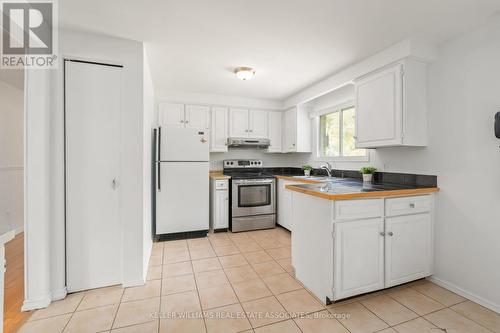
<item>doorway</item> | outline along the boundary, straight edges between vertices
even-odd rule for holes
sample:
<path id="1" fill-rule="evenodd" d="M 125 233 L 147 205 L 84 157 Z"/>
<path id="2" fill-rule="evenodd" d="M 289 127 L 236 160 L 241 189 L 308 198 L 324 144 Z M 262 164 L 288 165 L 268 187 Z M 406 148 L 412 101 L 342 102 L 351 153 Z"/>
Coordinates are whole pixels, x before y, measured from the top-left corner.
<path id="1" fill-rule="evenodd" d="M 5 244 L 5 248 L 0 250 L 2 259 L 5 254 L 5 272 L 0 273 L 5 275 L 1 278 L 3 291 L 2 305 L 3 325 L 4 332 L 15 332 L 30 315 L 21 311 L 24 298 L 24 167 L 24 70 L 18 69 L 0 69 L 0 234 L 14 231 L 16 237 Z"/>

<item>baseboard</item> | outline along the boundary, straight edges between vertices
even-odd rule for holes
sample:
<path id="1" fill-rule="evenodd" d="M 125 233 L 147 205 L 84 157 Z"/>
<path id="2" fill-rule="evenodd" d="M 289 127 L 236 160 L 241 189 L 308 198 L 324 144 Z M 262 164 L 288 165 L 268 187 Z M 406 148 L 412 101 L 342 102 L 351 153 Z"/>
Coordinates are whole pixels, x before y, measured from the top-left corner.
<path id="1" fill-rule="evenodd" d="M 124 282 L 123 285 L 124 288 L 140 286 L 144 285 L 146 282 L 146 280 L 144 279 L 140 279 L 142 280 L 130 281 Z"/>
<path id="2" fill-rule="evenodd" d="M 143 269 L 143 280 L 145 281 L 147 280 L 147 276 L 149 265 L 150 260 L 152 253 L 153 243 L 151 243 L 151 245 L 148 250 L 146 257 L 147 260 L 142 264 L 144 264 Z"/>
<path id="3" fill-rule="evenodd" d="M 51 293 L 51 297 L 52 301 L 55 301 L 60 300 L 65 298 L 67 294 L 67 290 L 65 286 L 64 288 L 54 291 Z"/>
<path id="4" fill-rule="evenodd" d="M 500 305 L 495 304 L 473 293 L 467 291 L 451 283 L 441 279 L 434 276 L 426 278 L 430 281 L 459 295 L 466 298 L 487 308 L 500 314 Z"/>
<path id="5" fill-rule="evenodd" d="M 24 300 L 21 310 L 22 311 L 29 311 L 48 307 L 51 303 L 51 299 L 50 295 L 46 295 L 48 296 L 39 299 L 31 300 Z"/>

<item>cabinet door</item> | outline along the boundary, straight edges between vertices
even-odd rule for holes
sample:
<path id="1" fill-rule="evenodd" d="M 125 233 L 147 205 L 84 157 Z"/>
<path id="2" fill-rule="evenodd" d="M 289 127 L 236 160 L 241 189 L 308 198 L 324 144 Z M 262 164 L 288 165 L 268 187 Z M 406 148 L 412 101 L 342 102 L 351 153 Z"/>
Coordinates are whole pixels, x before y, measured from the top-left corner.
<path id="1" fill-rule="evenodd" d="M 164 127 L 175 127 L 179 128 L 185 126 L 184 122 L 185 118 L 184 105 L 182 104 L 168 103 L 160 103 L 159 106 L 158 120 L 159 126 Z"/>
<path id="2" fill-rule="evenodd" d="M 284 152 L 292 152 L 296 151 L 296 109 L 294 108 L 285 112 L 284 123 Z"/>
<path id="3" fill-rule="evenodd" d="M 229 121 L 230 119 L 229 133 L 230 137 L 239 137 L 241 138 L 248 137 L 249 131 L 248 133 L 249 127 L 249 112 L 247 109 L 231 108 L 229 112 Z"/>
<path id="4" fill-rule="evenodd" d="M 228 126 L 228 109 L 224 107 L 212 107 L 211 112 L 211 139 L 210 152 L 226 152 L 227 150 Z"/>
<path id="5" fill-rule="evenodd" d="M 191 128 L 205 129 L 209 129 L 209 117 L 210 109 L 208 106 L 190 105 L 185 105 L 185 121 L 186 127 Z"/>
<path id="6" fill-rule="evenodd" d="M 269 112 L 268 117 L 268 126 L 269 124 L 268 133 L 268 137 L 270 140 L 270 145 L 267 152 L 278 152 L 276 153 L 282 152 L 282 112 Z"/>
<path id="7" fill-rule="evenodd" d="M 386 218 L 385 261 L 385 287 L 390 287 L 428 276 L 431 274 L 432 260 L 432 241 L 431 218 L 429 213 Z"/>
<path id="8" fill-rule="evenodd" d="M 292 195 L 291 191 L 285 188 L 283 192 L 283 201 L 282 199 L 283 207 L 283 216 L 282 223 L 281 225 L 291 231 L 292 229 L 292 217 L 291 213 L 292 209 Z M 287 186 L 287 183 L 283 184 Z"/>
<path id="9" fill-rule="evenodd" d="M 384 288 L 384 239 L 383 234 L 384 226 L 382 218 L 338 223 L 335 224 L 334 269 L 334 299 L 336 300 Z"/>
<path id="10" fill-rule="evenodd" d="M 278 179 L 277 182 L 278 193 L 277 200 L 278 205 L 277 206 L 278 215 L 277 218 L 277 223 L 282 226 L 284 226 L 284 220 L 285 216 L 284 209 L 284 196 L 285 196 L 284 192 L 285 190 L 284 185 L 285 181 L 283 180 Z"/>
<path id="11" fill-rule="evenodd" d="M 228 228 L 228 213 L 229 209 L 228 200 L 229 200 L 228 195 L 228 190 L 216 190 L 215 206 L 216 212 L 214 229 L 221 229 Z"/>
<path id="12" fill-rule="evenodd" d="M 392 67 L 365 77 L 356 82 L 356 146 L 359 148 L 372 148 L 398 145 L 402 144 L 402 100 L 403 94 L 402 65 L 397 65 Z"/>
<path id="13" fill-rule="evenodd" d="M 249 113 L 249 137 L 254 138 L 268 138 L 268 112 L 260 110 L 251 110 Z"/>

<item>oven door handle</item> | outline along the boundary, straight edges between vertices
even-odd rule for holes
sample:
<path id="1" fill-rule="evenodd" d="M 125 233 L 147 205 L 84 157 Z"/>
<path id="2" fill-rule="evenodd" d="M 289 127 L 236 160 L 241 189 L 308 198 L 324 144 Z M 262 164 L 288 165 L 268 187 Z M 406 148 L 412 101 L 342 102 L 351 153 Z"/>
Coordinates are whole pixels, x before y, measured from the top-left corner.
<path id="1" fill-rule="evenodd" d="M 275 180 L 273 179 L 263 179 L 261 180 L 233 180 L 233 183 L 237 185 L 242 184 L 248 185 L 257 184 L 271 184 L 275 182 Z"/>

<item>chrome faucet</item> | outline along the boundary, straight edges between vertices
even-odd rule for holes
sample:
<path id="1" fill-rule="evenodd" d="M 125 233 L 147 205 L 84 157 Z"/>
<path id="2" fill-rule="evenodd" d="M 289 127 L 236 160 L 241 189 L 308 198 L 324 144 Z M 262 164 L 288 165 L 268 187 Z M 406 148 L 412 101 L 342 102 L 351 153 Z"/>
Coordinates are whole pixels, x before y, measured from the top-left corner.
<path id="1" fill-rule="evenodd" d="M 328 177 L 332 177 L 332 172 L 333 170 L 331 164 L 329 162 L 325 162 L 325 164 L 321 166 L 321 169 L 326 170 L 326 171 L 328 175 Z"/>

